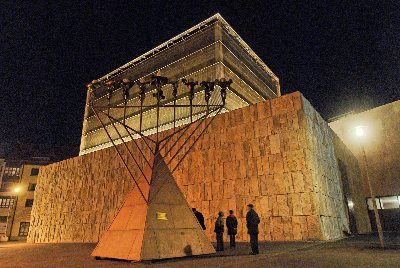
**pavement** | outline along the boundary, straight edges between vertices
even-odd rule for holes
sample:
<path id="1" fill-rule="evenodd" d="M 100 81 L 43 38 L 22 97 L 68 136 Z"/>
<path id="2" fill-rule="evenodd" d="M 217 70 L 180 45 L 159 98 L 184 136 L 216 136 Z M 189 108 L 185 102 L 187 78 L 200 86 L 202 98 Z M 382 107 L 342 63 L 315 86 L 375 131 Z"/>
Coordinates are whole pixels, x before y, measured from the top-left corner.
<path id="1" fill-rule="evenodd" d="M 250 248 L 249 243 L 238 243 L 236 249 L 227 249 L 214 255 L 179 258 L 150 262 L 135 263 L 113 260 L 96 260 L 89 256 L 96 244 L 71 243 L 51 244 L 30 244 L 22 242 L 0 242 L 0 268 L 13 267 L 131 267 L 137 268 L 142 267 L 150 268 L 168 267 L 238 267 L 242 268 L 263 267 L 388 267 L 400 267 L 400 235 L 385 234 L 386 249 L 379 248 L 378 237 L 371 235 L 366 235 L 354 237 L 332 242 L 260 242 L 260 255 L 249 255 Z"/>

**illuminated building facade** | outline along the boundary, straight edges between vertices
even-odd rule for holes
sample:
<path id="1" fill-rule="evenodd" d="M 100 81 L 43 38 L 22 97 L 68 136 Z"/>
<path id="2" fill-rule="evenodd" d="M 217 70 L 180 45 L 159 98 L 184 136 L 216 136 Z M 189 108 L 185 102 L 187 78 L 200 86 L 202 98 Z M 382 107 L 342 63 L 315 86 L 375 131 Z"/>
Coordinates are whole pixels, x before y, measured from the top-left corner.
<path id="1" fill-rule="evenodd" d="M 127 103 L 132 105 L 140 103 L 138 80 L 147 78 L 156 73 L 174 80 L 212 81 L 216 79 L 232 79 L 232 84 L 227 95 L 225 112 L 205 121 L 215 120 L 173 174 L 179 187 L 189 204 L 204 214 L 207 237 L 214 239 L 213 225 L 219 211 L 234 210 L 239 220 L 238 239 L 242 241 L 248 240 L 245 220 L 246 204 L 253 203 L 261 218 L 259 240 L 330 240 L 342 238 L 345 232 L 365 233 L 370 231 L 368 216 L 363 197 L 360 192 L 362 181 L 357 160 L 351 152 L 335 134 L 307 100 L 298 92 L 281 96 L 278 79 L 226 22 L 220 15 L 215 15 L 178 36 L 92 83 L 93 94 L 88 94 L 84 120 L 80 156 L 46 166 L 41 170 L 28 240 L 32 242 L 98 242 L 111 223 L 133 183 L 129 175 L 140 176 L 138 169 L 125 167 L 103 129 L 109 129 L 113 141 L 118 144 L 121 140 L 109 124 L 102 128 L 89 109 L 90 102 L 98 107 L 104 106 L 104 113 L 109 112 L 106 107 L 122 105 L 124 98 L 122 90 L 118 88 L 108 91 L 107 83 L 126 79 L 133 82 Z M 110 111 L 111 115 L 134 128 L 143 128 L 148 136 L 154 133 L 155 111 L 151 109 L 143 112 L 143 126 L 140 122 L 140 114 L 137 107 L 124 111 Z M 159 134 L 165 137 L 171 133 L 172 114 L 165 113 L 161 119 L 164 131 Z M 176 119 L 182 125 L 188 123 L 189 112 L 183 109 Z M 124 159 L 130 156 L 127 149 L 121 144 L 116 146 Z M 136 154 L 135 145 L 126 134 L 123 138 Z M 145 146 L 145 138 L 135 137 L 139 148 Z M 203 93 L 199 89 L 194 100 L 203 98 Z M 167 89 L 165 103 L 172 101 Z M 181 95 L 179 101 L 187 101 L 188 96 Z M 146 91 L 150 96 L 154 91 Z M 147 101 L 155 101 L 149 97 Z"/>
<path id="2" fill-rule="evenodd" d="M 93 96 L 88 95 L 81 142 L 80 155 L 111 146 L 100 124 L 88 107 L 89 101 L 93 101 L 95 106 L 108 105 L 108 92 L 105 86 L 111 79 L 115 81 L 126 79 L 137 81 L 141 79 L 146 79 L 157 72 L 171 80 L 192 79 L 200 82 L 204 80 L 212 80 L 223 78 L 233 81 L 228 92 L 225 110 L 229 111 L 262 101 L 280 96 L 280 87 L 278 78 L 219 14 L 217 14 L 126 64 L 114 71 L 96 80 L 99 84 L 95 87 Z M 147 130 L 146 135 L 154 133 L 155 109 L 150 109 L 143 112 L 143 129 Z M 128 108 L 125 112 L 126 124 L 139 130 L 139 108 Z M 140 105 L 140 87 L 135 82 L 129 92 L 128 105 Z M 112 91 L 110 105 L 122 105 L 125 99 L 122 88 L 116 88 Z M 162 115 L 163 129 L 171 128 L 173 120 L 173 114 L 168 112 Z M 180 109 L 175 120 L 180 124 L 187 124 L 188 110 Z M 178 103 L 187 101 L 188 95 L 182 93 L 184 85 L 180 84 L 178 88 Z M 155 91 L 146 91 L 145 105 L 149 105 L 156 100 L 150 97 Z M 193 102 L 197 103 L 204 98 L 200 89 L 196 89 L 195 96 Z M 110 113 L 115 118 L 120 119 L 124 117 L 123 110 Z M 163 103 L 171 103 L 173 98 L 169 90 Z M 202 112 L 199 109 L 196 113 Z M 129 139 L 127 134 L 125 139 Z"/>

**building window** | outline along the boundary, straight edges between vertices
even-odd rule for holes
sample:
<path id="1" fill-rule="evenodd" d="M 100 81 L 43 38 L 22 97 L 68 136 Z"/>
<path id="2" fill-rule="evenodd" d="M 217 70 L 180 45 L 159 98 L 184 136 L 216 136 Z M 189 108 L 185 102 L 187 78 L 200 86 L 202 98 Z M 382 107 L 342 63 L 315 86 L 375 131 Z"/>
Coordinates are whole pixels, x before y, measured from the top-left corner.
<path id="1" fill-rule="evenodd" d="M 14 184 L 14 182 L 12 182 L 6 181 L 8 182 L 3 181 L 1 184 L 0 192 L 7 192 L 11 191 L 11 188 Z M 2 198 L 1 196 L 0 198 Z"/>
<path id="2" fill-rule="evenodd" d="M 33 203 L 34 199 L 26 199 L 25 206 L 26 207 L 32 207 L 33 205 Z"/>
<path id="3" fill-rule="evenodd" d="M 20 168 L 16 167 L 5 167 L 4 171 L 4 175 L 12 177 L 15 176 L 19 176 Z"/>
<path id="4" fill-rule="evenodd" d="M 398 196 L 388 196 L 386 197 L 381 197 L 380 200 L 381 205 L 383 209 L 399 209 L 400 207 L 399 199 Z"/>
<path id="5" fill-rule="evenodd" d="M 39 173 L 39 169 L 37 168 L 33 168 L 32 167 L 30 176 L 37 176 Z"/>
<path id="6" fill-rule="evenodd" d="M 19 236 L 27 236 L 29 231 L 30 223 L 28 222 L 21 222 L 20 225 L 19 232 Z"/>
<path id="7" fill-rule="evenodd" d="M 377 209 L 399 209 L 400 207 L 400 196 L 387 196 L 383 197 L 375 197 Z M 373 207 L 372 198 L 368 198 L 367 201 L 368 208 L 369 210 L 373 210 Z"/>
<path id="8" fill-rule="evenodd" d="M 4 197 L 0 197 L 0 208 L 8 208 L 14 204 L 14 199 L 8 196 L 2 196 Z"/>
<path id="9" fill-rule="evenodd" d="M 30 183 L 28 187 L 28 191 L 35 191 L 36 185 L 35 183 Z"/>
<path id="10" fill-rule="evenodd" d="M 0 222 L 3 223 L 7 222 L 7 216 L 0 216 Z"/>

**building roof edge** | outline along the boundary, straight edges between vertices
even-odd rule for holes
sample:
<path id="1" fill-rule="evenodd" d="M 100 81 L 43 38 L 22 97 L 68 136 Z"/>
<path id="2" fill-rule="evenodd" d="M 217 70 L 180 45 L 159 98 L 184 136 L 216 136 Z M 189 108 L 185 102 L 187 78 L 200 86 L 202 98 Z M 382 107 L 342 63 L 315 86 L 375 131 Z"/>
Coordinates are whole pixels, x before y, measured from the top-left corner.
<path id="1" fill-rule="evenodd" d="M 105 75 L 98 80 L 104 81 L 109 79 L 117 75 L 134 66 L 138 63 L 143 61 L 156 54 L 178 41 L 195 33 L 202 28 L 206 27 L 212 23 L 219 21 L 231 36 L 235 38 L 239 43 L 255 61 L 258 64 L 270 75 L 279 83 L 279 79 L 263 61 L 259 57 L 250 47 L 236 32 L 222 16 L 218 13 L 217 13 L 176 36 L 161 44 L 147 52 L 132 60 L 111 72 Z"/>

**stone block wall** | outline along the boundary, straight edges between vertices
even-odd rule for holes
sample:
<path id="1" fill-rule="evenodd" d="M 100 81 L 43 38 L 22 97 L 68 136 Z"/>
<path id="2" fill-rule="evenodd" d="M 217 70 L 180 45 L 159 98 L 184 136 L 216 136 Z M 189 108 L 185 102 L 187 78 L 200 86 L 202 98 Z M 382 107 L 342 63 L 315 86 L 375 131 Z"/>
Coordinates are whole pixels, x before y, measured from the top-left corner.
<path id="1" fill-rule="evenodd" d="M 261 218 L 259 239 L 279 241 L 288 240 L 324 240 L 341 238 L 343 230 L 348 230 L 348 223 L 345 211 L 339 173 L 334 149 L 333 138 L 328 126 L 300 93 L 296 92 L 216 116 L 208 129 L 174 173 L 175 179 L 192 207 L 195 207 L 204 214 L 207 228 L 206 233 L 214 241 L 213 227 L 218 211 L 234 210 L 239 221 L 238 241 L 248 240 L 245 219 L 247 203 L 253 203 Z M 29 242 L 96 242 L 110 223 L 121 205 L 125 195 L 133 185 L 128 173 L 119 159 L 114 148 L 105 149 L 50 165 L 41 169 L 32 214 Z M 166 157 L 168 161 L 179 147 L 189 148 L 181 141 Z M 123 152 L 124 158 L 129 156 L 122 144 L 117 147 Z M 179 159 L 174 159 L 170 165 L 171 170 Z M 144 147 L 143 140 L 137 140 L 139 146 Z M 139 174 L 132 163 L 132 169 L 135 175 Z M 129 141 L 129 146 L 134 149 L 133 143 Z M 213 118 L 208 118 L 204 124 Z M 167 135 L 169 130 L 161 135 Z M 171 142 L 177 140 L 177 135 Z M 139 155 L 137 149 L 134 154 Z"/>
<path id="2" fill-rule="evenodd" d="M 333 134 L 327 123 L 323 119 L 315 110 L 307 100 L 303 98 L 304 113 L 307 121 L 307 135 L 308 144 L 307 153 L 312 160 L 310 168 L 314 183 L 313 196 L 316 207 L 316 212 L 320 217 L 322 229 L 322 233 L 325 239 L 335 239 L 341 237 L 343 231 L 349 231 L 348 226 L 348 219 L 346 213 L 346 209 L 343 197 L 342 184 L 340 176 L 338 164 L 335 153 L 334 139 Z"/>
<path id="3" fill-rule="evenodd" d="M 344 175 L 343 173 L 340 177 L 347 176 L 347 183 L 348 181 L 347 190 L 345 185 L 343 185 L 345 195 L 349 204 L 344 204 L 348 206 L 348 213 L 354 215 L 355 219 L 356 228 L 358 233 L 367 233 L 371 232 L 371 227 L 367 209 L 366 202 L 363 190 L 366 183 L 363 178 L 359 163 L 357 159 L 346 146 L 340 138 L 332 131 L 333 138 L 335 150 L 335 155 L 338 160 L 342 162 L 343 167 L 342 167 Z M 342 178 L 342 183 L 345 184 L 345 178 Z"/>

